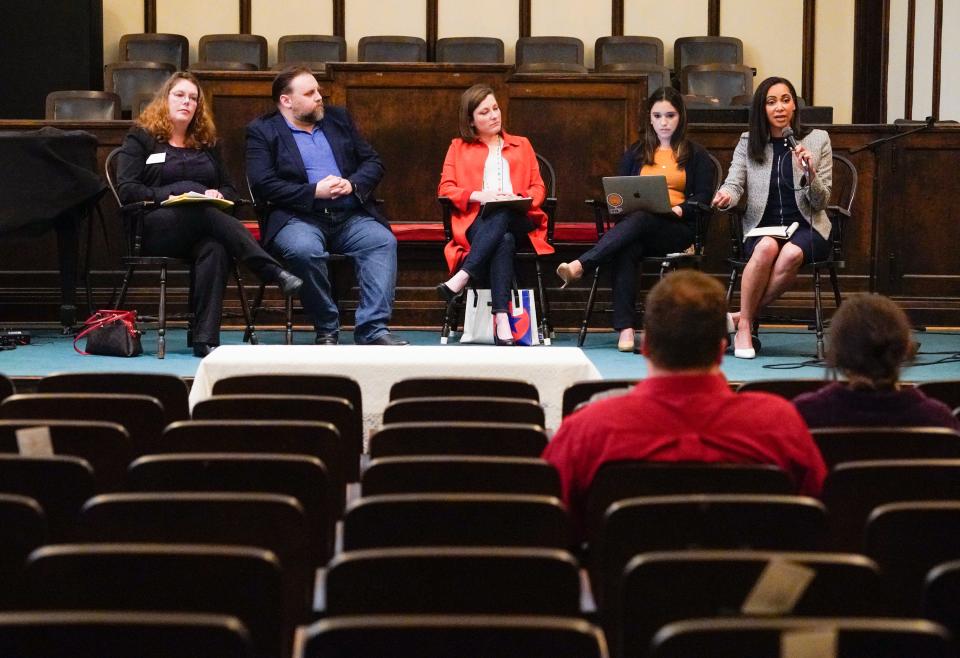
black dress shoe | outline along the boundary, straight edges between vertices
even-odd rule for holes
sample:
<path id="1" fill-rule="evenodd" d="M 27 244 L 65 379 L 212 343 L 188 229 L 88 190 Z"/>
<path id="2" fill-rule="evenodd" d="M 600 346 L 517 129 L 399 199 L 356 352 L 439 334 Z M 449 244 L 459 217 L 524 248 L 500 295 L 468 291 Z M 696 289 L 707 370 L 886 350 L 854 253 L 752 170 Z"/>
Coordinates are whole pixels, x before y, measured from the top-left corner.
<path id="1" fill-rule="evenodd" d="M 334 332 L 333 333 L 321 332 L 317 332 L 315 339 L 315 345 L 338 345 L 338 334 Z"/>
<path id="2" fill-rule="evenodd" d="M 495 332 L 494 337 L 494 344 L 497 346 L 513 346 L 516 344 L 513 338 L 506 339 L 502 339 L 498 337 Z"/>
<path id="3" fill-rule="evenodd" d="M 192 347 L 194 356 L 201 358 L 205 357 L 211 353 L 217 346 L 205 343 L 194 342 Z"/>
<path id="4" fill-rule="evenodd" d="M 455 292 L 444 283 L 440 283 L 436 288 L 437 293 L 441 300 L 448 304 L 461 295 L 464 291 Z"/>
<path id="5" fill-rule="evenodd" d="M 285 270 L 281 270 L 277 276 L 277 280 L 276 282 L 282 293 L 286 296 L 291 296 L 297 292 L 301 287 L 303 282 L 300 278 Z"/>
<path id="6" fill-rule="evenodd" d="M 387 332 L 369 342 L 363 344 L 368 345 L 375 345 L 398 346 L 408 345 L 410 342 L 406 340 Z"/>

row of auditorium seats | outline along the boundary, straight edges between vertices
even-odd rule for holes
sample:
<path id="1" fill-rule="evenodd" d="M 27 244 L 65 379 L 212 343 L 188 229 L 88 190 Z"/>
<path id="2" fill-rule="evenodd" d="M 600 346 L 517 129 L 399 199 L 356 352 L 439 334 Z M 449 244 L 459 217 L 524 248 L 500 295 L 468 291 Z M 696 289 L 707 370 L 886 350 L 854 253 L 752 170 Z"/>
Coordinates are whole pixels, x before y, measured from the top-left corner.
<path id="1" fill-rule="evenodd" d="M 9 610 L 66 610 L 205 612 L 205 625 L 232 630 L 247 653 L 196 653 L 200 655 L 312 656 L 477 655 L 477 642 L 494 641 L 493 655 L 555 656 L 606 656 L 608 642 L 616 655 L 780 655 L 749 651 L 727 638 L 721 651 L 703 643 L 707 629 L 764 634 L 763 644 L 778 648 L 781 629 L 837 629 L 838 643 L 875 642 L 849 655 L 956 655 L 946 629 L 922 620 L 876 622 L 875 616 L 929 617 L 955 632 L 959 629 L 960 463 L 952 459 L 892 460 L 836 465 L 829 477 L 823 503 L 788 494 L 792 486 L 777 469 L 750 466 L 617 464 L 600 472 L 588 506 L 604 512 L 596 527 L 588 520 L 588 553 L 575 546 L 553 469 L 537 458 L 547 438 L 537 425 L 444 422 L 436 410 L 458 403 L 449 399 L 422 403 L 415 396 L 460 393 L 513 395 L 495 416 L 506 419 L 510 407 L 528 414 L 540 397 L 529 384 L 459 380 L 399 382 L 381 427 L 370 439 L 371 463 L 363 470 L 357 497 L 346 503 L 348 442 L 340 441 L 343 418 L 306 421 L 187 420 L 184 382 L 169 376 L 164 397 L 177 420 L 142 457 L 128 442 L 124 457 L 114 456 L 115 485 L 103 487 L 92 439 L 51 437 L 52 457 L 9 456 L 0 461 L 0 526 L 4 582 L 21 584 L 0 590 L 0 603 Z M 758 580 L 787 577 L 799 568 L 809 581 L 791 601 L 765 599 L 754 592 Z M 20 640 L 40 641 L 24 627 L 44 621 L 39 612 L 0 614 L 0 654 L 30 657 L 32 653 L 8 648 L 5 622 L 20 622 Z M 307 379 L 276 378 L 256 381 L 259 390 L 352 395 L 349 385 L 309 388 Z M 37 390 L 103 390 L 92 375 L 39 379 Z M 7 386 L 0 427 L 58 426 L 42 418 L 14 420 L 18 396 Z M 221 380 L 213 398 L 250 389 L 251 382 Z M 329 441 L 296 444 L 297 427 L 308 427 Z M 850 544 L 831 544 L 829 538 L 838 528 Z M 580 587 L 580 566 L 589 573 L 590 591 Z M 2 442 L 11 453 L 32 440 Z M 768 618 L 713 619 L 755 613 Z M 240 622 L 209 618 L 210 614 L 230 615 Z M 491 418 L 488 399 L 480 418 Z"/>

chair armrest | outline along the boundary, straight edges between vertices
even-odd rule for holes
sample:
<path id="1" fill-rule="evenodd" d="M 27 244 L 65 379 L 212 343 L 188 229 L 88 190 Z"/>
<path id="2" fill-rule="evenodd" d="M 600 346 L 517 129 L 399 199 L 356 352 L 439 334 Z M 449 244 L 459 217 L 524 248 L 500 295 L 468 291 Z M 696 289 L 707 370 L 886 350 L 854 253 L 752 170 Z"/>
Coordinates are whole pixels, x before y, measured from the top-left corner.
<path id="1" fill-rule="evenodd" d="M 544 201 L 541 205 L 541 209 L 546 213 L 548 219 L 547 228 L 547 243 L 552 245 L 554 241 L 555 227 L 555 217 L 557 205 L 558 202 L 556 197 L 546 197 Z"/>
<path id="2" fill-rule="evenodd" d="M 607 229 L 607 225 L 609 222 L 609 215 L 607 205 L 604 199 L 593 198 L 584 200 L 586 205 L 590 206 L 593 210 L 598 240 L 603 236 Z"/>
<path id="3" fill-rule="evenodd" d="M 437 197 L 437 200 L 441 208 L 442 214 L 442 222 L 445 242 L 449 242 L 453 239 L 452 232 L 452 214 L 454 207 L 453 203 L 448 197 Z"/>
<path id="4" fill-rule="evenodd" d="M 159 206 L 158 202 L 151 200 L 144 200 L 121 205 L 119 209 L 121 213 L 125 213 L 133 211 L 141 211 L 155 206 Z"/>

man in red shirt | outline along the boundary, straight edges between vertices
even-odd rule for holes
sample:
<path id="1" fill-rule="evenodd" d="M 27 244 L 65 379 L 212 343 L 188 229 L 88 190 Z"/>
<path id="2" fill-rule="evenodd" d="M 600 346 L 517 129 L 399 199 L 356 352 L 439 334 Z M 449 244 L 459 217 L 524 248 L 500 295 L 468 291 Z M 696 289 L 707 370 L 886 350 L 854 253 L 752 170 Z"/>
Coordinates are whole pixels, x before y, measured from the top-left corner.
<path id="1" fill-rule="evenodd" d="M 645 311 L 642 351 L 648 363 L 648 376 L 626 394 L 595 402 L 566 418 L 542 455 L 559 470 L 564 499 L 577 522 L 582 518 L 587 491 L 598 468 L 607 461 L 640 460 L 660 462 L 716 462 L 776 465 L 793 478 L 799 494 L 819 496 L 827 469 L 804 421 L 790 402 L 766 393 L 733 393 L 719 367 L 727 345 L 725 291 L 715 279 L 693 270 L 681 270 L 664 277 L 648 294 Z"/>

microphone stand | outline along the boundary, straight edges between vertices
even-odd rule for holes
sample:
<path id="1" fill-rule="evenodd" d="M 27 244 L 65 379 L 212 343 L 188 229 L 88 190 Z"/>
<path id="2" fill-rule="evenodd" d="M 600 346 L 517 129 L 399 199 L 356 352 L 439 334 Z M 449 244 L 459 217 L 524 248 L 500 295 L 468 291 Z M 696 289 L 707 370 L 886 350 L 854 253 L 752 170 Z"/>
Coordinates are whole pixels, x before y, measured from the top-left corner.
<path id="1" fill-rule="evenodd" d="M 934 116 L 927 116 L 923 125 L 913 129 L 903 132 L 899 132 L 893 135 L 882 137 L 856 148 L 849 150 L 849 154 L 854 154 L 864 150 L 869 149 L 884 143 L 897 140 L 912 134 L 924 131 L 934 127 L 935 121 Z"/>

